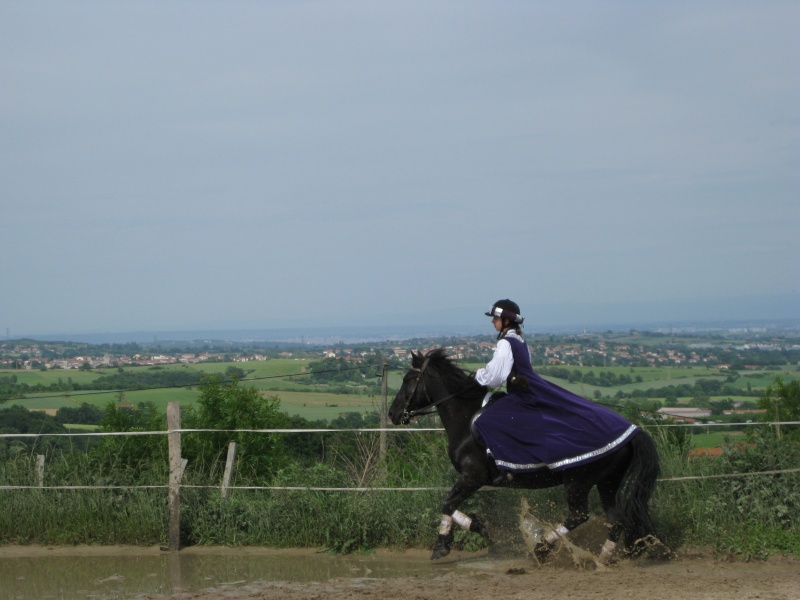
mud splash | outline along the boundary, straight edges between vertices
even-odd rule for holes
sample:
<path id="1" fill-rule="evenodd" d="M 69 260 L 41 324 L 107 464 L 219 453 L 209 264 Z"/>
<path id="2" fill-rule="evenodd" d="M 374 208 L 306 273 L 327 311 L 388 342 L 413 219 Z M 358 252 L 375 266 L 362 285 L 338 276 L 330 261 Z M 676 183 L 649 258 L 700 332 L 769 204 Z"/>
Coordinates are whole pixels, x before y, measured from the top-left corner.
<path id="1" fill-rule="evenodd" d="M 599 555 L 592 554 L 586 547 L 595 547 L 599 549 L 607 534 L 606 524 L 593 516 L 588 522 L 567 536 L 560 536 L 548 563 L 559 562 L 564 567 L 564 559 L 570 560 L 574 566 L 580 569 L 594 569 L 602 571 L 608 568 L 600 562 Z M 540 520 L 532 513 L 527 499 L 523 497 L 520 502 L 519 517 L 519 529 L 531 560 L 540 567 L 542 566 L 537 559 L 535 551 L 536 546 L 543 540 L 546 533 L 557 529 L 557 524 L 550 523 Z"/>

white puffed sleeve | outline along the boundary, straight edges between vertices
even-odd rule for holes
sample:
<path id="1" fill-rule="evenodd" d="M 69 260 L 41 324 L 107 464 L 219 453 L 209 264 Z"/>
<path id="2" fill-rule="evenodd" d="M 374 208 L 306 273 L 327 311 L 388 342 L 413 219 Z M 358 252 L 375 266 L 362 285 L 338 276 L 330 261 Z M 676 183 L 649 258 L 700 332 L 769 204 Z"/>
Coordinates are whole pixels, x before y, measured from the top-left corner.
<path id="1" fill-rule="evenodd" d="M 499 387 L 505 383 L 513 367 L 514 361 L 510 343 L 506 339 L 501 339 L 497 343 L 492 360 L 483 368 L 477 370 L 475 376 L 477 382 L 482 385 L 493 388 Z"/>

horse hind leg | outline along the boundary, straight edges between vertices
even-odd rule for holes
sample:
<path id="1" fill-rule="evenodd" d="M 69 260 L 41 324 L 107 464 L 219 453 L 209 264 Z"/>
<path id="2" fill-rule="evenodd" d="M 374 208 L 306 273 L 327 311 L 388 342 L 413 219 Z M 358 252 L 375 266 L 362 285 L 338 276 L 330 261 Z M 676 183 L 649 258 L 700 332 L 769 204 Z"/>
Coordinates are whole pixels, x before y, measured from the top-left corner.
<path id="1" fill-rule="evenodd" d="M 614 562 L 617 545 L 624 532 L 624 524 L 618 511 L 616 505 L 616 494 L 621 481 L 617 480 L 610 480 L 599 483 L 597 487 L 600 498 L 606 517 L 609 528 L 609 533 L 601 549 L 599 560 L 601 564 L 607 565 Z"/>
<path id="2" fill-rule="evenodd" d="M 565 485 L 569 513 L 564 523 L 547 533 L 544 538 L 535 548 L 534 557 L 540 563 L 546 560 L 560 539 L 565 538 L 568 533 L 589 520 L 588 498 L 589 490 L 584 484 L 574 483 Z"/>

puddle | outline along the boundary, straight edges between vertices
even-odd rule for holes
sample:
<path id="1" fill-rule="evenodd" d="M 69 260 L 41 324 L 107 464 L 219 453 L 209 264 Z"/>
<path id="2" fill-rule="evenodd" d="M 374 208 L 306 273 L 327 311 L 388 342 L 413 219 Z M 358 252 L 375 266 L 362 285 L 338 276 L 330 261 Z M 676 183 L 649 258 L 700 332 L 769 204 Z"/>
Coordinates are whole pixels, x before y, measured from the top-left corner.
<path id="1" fill-rule="evenodd" d="M 278 581 L 305 583 L 310 582 L 324 582 L 338 578 L 373 578 L 402 576 L 435 577 L 480 560 L 481 554 L 467 553 L 462 555 L 458 553 L 434 563 L 429 560 L 429 551 L 383 552 L 360 556 L 334 556 L 309 550 L 288 550 L 217 548 L 188 548 L 176 553 L 162 552 L 155 548 L 49 548 L 8 547 L 0 549 L 0 600 L 89 599 L 125 599 L 207 589 L 219 586 L 246 586 L 251 583 Z"/>

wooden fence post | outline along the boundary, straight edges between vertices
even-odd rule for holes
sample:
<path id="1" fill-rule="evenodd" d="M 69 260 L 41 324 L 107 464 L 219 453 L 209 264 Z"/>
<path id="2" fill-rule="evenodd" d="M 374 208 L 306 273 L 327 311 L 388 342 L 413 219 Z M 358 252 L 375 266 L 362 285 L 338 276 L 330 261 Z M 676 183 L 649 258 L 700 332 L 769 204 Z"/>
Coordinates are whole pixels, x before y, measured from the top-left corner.
<path id="1" fill-rule="evenodd" d="M 236 451 L 236 442 L 230 442 L 228 448 L 226 463 L 221 490 L 222 499 L 227 498 Z"/>
<path id="2" fill-rule="evenodd" d="M 169 514 L 168 523 L 169 551 L 179 551 L 180 541 L 180 485 L 183 472 L 183 465 L 181 455 L 181 435 L 177 430 L 181 429 L 180 406 L 177 402 L 168 402 L 167 409 L 168 447 L 169 459 L 169 479 L 168 508 Z"/>
<path id="3" fill-rule="evenodd" d="M 380 423 L 381 430 L 380 435 L 379 455 L 381 464 L 385 466 L 385 461 L 387 449 L 387 434 L 385 430 L 388 426 L 388 385 L 387 381 L 388 377 L 388 361 L 384 360 L 382 371 L 381 396 Z"/>
<path id="4" fill-rule="evenodd" d="M 36 455 L 36 470 L 38 487 L 43 488 L 44 486 L 45 455 Z"/>

